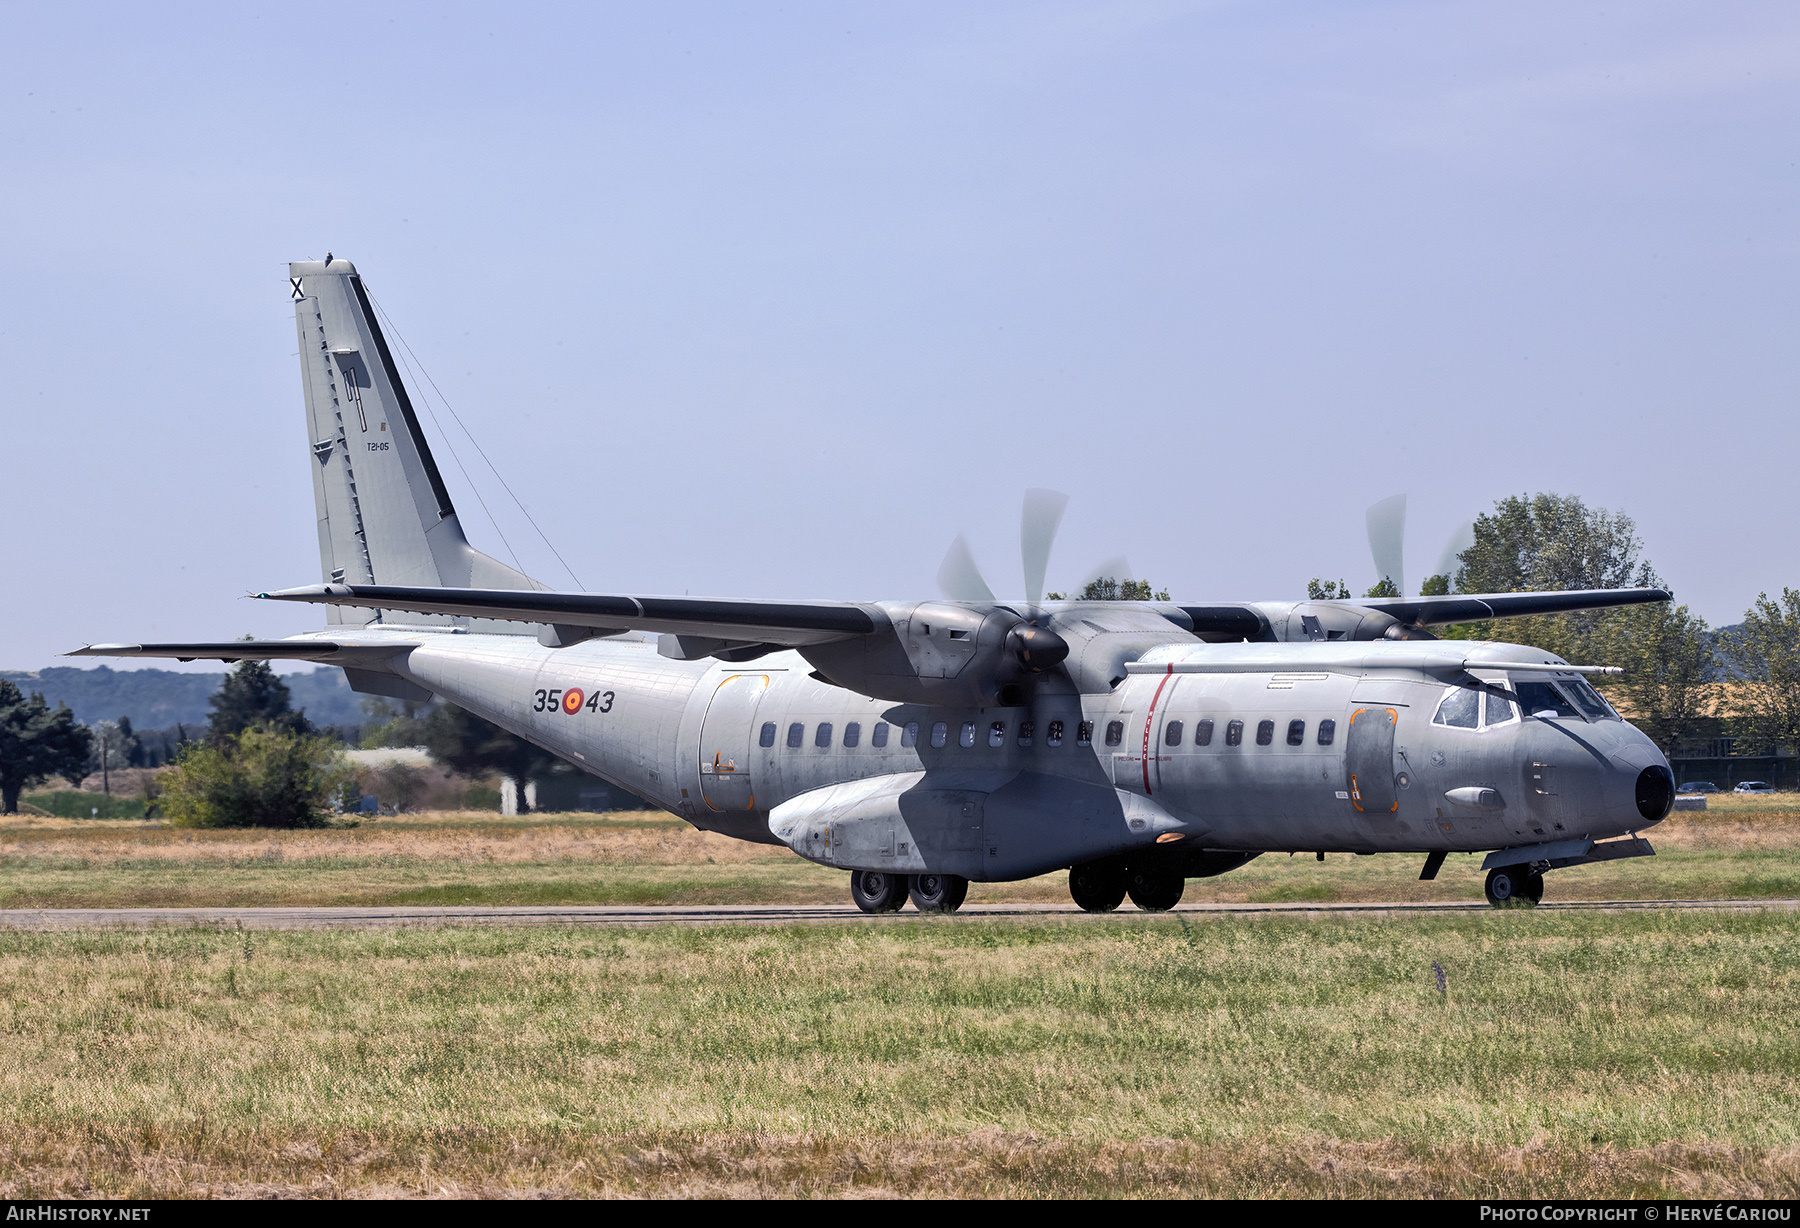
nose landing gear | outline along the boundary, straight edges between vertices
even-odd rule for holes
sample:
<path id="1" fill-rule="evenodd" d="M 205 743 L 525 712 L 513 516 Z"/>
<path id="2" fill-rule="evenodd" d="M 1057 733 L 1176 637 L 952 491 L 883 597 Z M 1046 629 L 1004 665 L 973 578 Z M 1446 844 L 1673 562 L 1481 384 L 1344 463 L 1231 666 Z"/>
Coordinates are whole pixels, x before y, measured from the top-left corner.
<path id="1" fill-rule="evenodd" d="M 1488 902 L 1495 907 L 1532 907 L 1541 901 L 1544 889 L 1543 876 L 1527 864 L 1495 868 L 1488 874 L 1485 885 L 1485 892 Z"/>

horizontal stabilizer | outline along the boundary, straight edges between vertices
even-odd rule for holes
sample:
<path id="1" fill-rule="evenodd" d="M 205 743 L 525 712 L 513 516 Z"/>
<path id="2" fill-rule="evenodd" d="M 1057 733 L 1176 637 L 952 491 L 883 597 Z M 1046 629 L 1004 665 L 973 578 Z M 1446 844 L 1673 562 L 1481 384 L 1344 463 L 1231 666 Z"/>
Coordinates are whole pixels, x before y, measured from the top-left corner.
<path id="1" fill-rule="evenodd" d="M 1662 589 L 1636 588 L 1493 594 L 1462 594 L 1437 597 L 1351 599 L 1337 603 L 1379 610 L 1407 624 L 1427 626 L 1594 609 L 1672 600 L 1672 593 Z"/>
<path id="2" fill-rule="evenodd" d="M 118 644 L 90 645 L 64 655 L 71 656 L 170 658 L 180 661 L 202 659 L 226 661 L 261 660 L 300 660 L 342 665 L 348 661 L 377 661 L 417 646 L 417 641 L 389 641 L 378 644 L 349 644 L 325 640 L 304 639 L 300 640 L 243 640 L 218 642 Z"/>
<path id="3" fill-rule="evenodd" d="M 408 611 L 416 613 L 460 615 L 571 627 L 587 627 L 709 637 L 733 641 L 757 641 L 791 647 L 827 642 L 875 632 L 878 623 L 865 609 L 851 603 L 758 601 L 703 598 L 641 597 L 548 591 L 328 584 L 258 594 L 260 598 Z"/>

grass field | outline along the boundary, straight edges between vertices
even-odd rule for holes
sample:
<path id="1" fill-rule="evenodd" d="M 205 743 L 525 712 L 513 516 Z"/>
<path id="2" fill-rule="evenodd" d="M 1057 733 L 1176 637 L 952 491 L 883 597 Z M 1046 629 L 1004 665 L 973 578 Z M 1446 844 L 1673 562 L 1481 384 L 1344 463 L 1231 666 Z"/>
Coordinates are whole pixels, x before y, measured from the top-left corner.
<path id="1" fill-rule="evenodd" d="M 25 817 L 0 822 L 0 907 L 219 906 L 232 905 L 841 903 L 848 900 L 847 874 L 808 863 L 779 847 L 751 845 L 696 831 L 677 818 L 658 812 L 506 818 L 490 814 L 419 814 L 365 821 L 360 826 L 307 831 L 185 831 L 154 824 Z M 1552 872 L 1547 900 L 1800 897 L 1800 798 L 1779 794 L 1772 798 L 1715 798 L 1708 812 L 1680 812 L 1649 833 L 1659 856 Z M 1323 862 L 1273 854 L 1222 877 L 1188 883 L 1187 901 L 1248 902 L 1481 900 L 1480 855 L 1452 855 L 1434 882 L 1417 882 L 1422 857 L 1332 855 Z M 972 886 L 971 902 L 1068 900 L 1065 873 L 1021 882 Z"/>
<path id="2" fill-rule="evenodd" d="M 591 930 L 554 927 L 258 932 L 207 929 L 0 932 L 0 1197 L 367 1194 L 1126 1196 L 1800 1197 L 1800 916 L 1785 911 L 1598 914 L 1542 910 L 1378 918 L 920 918 L 875 924 Z M 0 826 L 0 886 L 6 905 L 844 901 L 844 877 L 776 850 L 698 834 L 664 815 L 417 816 L 309 833 L 183 832 L 148 825 L 23 818 Z M 1800 808 L 1780 798 L 1718 801 L 1654 831 L 1659 857 L 1552 874 L 1550 899 L 1798 895 Z M 1418 884 L 1416 858 L 1262 858 L 1241 872 L 1189 884 L 1189 899 L 1478 899 L 1477 858 L 1452 859 L 1436 884 Z M 1067 899 L 1061 874 L 1021 884 L 977 886 L 974 899 Z"/>
<path id="3" fill-rule="evenodd" d="M 1800 1196 L 1800 923 L 1790 914 L 1494 913 L 1381 920 L 1062 918 L 1030 923 L 928 917 L 905 924 L 586 931 L 546 928 L 329 932 L 181 930 L 1 934 L 0 1196 L 296 1193 L 884 1193 L 966 1195 Z"/>

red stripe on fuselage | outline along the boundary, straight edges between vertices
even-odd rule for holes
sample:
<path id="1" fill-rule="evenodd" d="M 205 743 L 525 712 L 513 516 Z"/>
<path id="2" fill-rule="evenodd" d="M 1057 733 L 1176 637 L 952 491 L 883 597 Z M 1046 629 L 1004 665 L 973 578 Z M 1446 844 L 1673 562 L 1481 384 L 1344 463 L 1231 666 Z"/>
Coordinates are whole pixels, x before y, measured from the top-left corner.
<path id="1" fill-rule="evenodd" d="M 1156 706 L 1164 689 L 1172 677 L 1173 671 L 1173 662 L 1168 665 L 1163 681 L 1159 685 L 1154 695 L 1147 715 L 1143 739 L 1143 777 L 1146 796 L 1151 796 L 1151 787 L 1149 777 L 1149 768 L 1152 730 Z"/>

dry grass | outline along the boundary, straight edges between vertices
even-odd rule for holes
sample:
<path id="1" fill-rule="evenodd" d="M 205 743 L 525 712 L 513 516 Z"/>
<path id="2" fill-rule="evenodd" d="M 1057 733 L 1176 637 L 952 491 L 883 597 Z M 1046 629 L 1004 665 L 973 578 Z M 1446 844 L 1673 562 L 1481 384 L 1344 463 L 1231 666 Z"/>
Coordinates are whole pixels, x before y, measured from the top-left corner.
<path id="1" fill-rule="evenodd" d="M 1320 921 L 1069 920 L 688 930 L 454 929 L 336 933 L 179 930 L 0 934 L 0 1195 L 543 1194 L 1271 1195 L 1796 1197 L 1800 1192 L 1800 918 L 1788 915 L 1538 913 Z"/>
<path id="2" fill-rule="evenodd" d="M 222 1136 L 192 1126 L 172 1129 L 47 1129 L 0 1138 L 0 1197 L 15 1198 L 620 1198 L 1455 1198 L 1491 1197 L 1745 1199 L 1792 1198 L 1800 1188 L 1800 1150 L 1676 1144 L 1629 1149 L 1560 1146 L 1539 1142 L 1508 1148 L 1473 1145 L 1408 1146 L 1389 1140 L 1363 1143 L 1325 1137 L 1246 1143 L 1201 1144 L 1154 1136 L 1094 1142 L 983 1128 L 958 1137 L 862 1138 L 732 1132 L 613 1136 L 448 1129 L 401 1138 L 370 1132 L 257 1131 Z"/>
<path id="3" fill-rule="evenodd" d="M 662 812 L 504 817 L 491 814 L 428 812 L 312 831 L 194 831 L 136 822 L 115 823 L 23 816 L 0 822 L 0 907 L 448 904 L 842 903 L 848 895 L 843 872 L 806 863 L 780 847 L 748 844 L 694 829 Z M 1550 878 L 1549 900 L 1766 898 L 1800 896 L 1800 799 L 1779 795 L 1772 798 L 1715 798 L 1707 812 L 1678 812 L 1650 833 L 1660 856 L 1559 871 Z M 1452 856 L 1433 883 L 1418 882 L 1419 857 L 1333 855 L 1324 862 L 1272 854 L 1220 878 L 1190 881 L 1185 898 L 1191 902 L 1468 901 L 1481 898 L 1480 855 Z M 1022 882 L 973 886 L 973 903 L 1066 901 L 1066 875 L 1057 873 Z"/>

